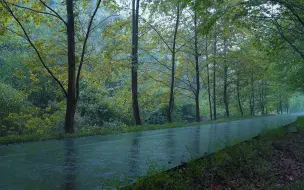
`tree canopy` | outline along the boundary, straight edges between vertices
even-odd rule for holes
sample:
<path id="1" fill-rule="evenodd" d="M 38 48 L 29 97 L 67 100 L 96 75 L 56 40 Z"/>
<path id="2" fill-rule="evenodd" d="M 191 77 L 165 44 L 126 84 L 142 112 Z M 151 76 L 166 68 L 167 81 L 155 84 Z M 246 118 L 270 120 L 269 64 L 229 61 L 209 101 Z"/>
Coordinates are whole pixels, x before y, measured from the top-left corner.
<path id="1" fill-rule="evenodd" d="M 300 0 L 203 0 L 94 0 L 90 1 L 56 0 L 0 0 L 0 136 L 34 133 L 86 131 L 112 128 L 119 130 L 122 126 L 210 120 L 226 117 L 278 114 L 303 111 L 304 57 L 304 2 Z"/>

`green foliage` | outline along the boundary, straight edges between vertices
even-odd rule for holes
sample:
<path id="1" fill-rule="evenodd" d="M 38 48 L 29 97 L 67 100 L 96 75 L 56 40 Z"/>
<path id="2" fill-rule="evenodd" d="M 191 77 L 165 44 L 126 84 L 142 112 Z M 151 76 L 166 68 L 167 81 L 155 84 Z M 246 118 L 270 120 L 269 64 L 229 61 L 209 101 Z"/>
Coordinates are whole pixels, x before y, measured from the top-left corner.
<path id="1" fill-rule="evenodd" d="M 167 119 L 166 113 L 166 109 L 164 108 L 158 108 L 156 109 L 155 109 L 148 113 L 146 118 L 144 119 L 146 123 L 151 124 L 162 124 L 166 123 Z"/>
<path id="2" fill-rule="evenodd" d="M 304 116 L 299 116 L 296 121 L 298 127 L 304 128 Z"/>
<path id="3" fill-rule="evenodd" d="M 33 133 L 44 134 L 49 132 L 58 126 L 63 121 L 62 112 L 60 106 L 62 106 L 62 103 L 57 104 L 55 107 L 49 107 L 45 110 L 35 106 L 28 101 L 26 95 L 23 93 L 14 89 L 8 85 L 0 83 L 0 123 L 1 127 L 0 136 L 28 134 Z"/>
<path id="4" fill-rule="evenodd" d="M 259 6 L 267 1 L 220 0 L 216 1 L 169 0 L 145 1 L 140 2 L 138 69 L 138 93 L 140 112 L 144 124 L 143 129 L 150 124 L 165 124 L 167 120 L 167 111 L 171 71 L 172 40 L 175 24 L 177 4 L 181 6 L 180 24 L 178 28 L 176 58 L 173 119 L 176 123 L 194 122 L 196 112 L 194 99 L 197 87 L 195 66 L 196 56 L 198 56 L 200 97 L 199 97 L 201 121 L 208 120 L 210 115 L 208 93 L 208 88 L 216 94 L 210 96 L 212 106 L 216 106 L 218 121 L 226 121 L 223 94 L 226 67 L 228 72 L 227 81 L 228 106 L 232 120 L 241 116 L 240 106 L 245 117 L 252 115 L 266 115 L 287 110 L 294 112 L 302 111 L 303 68 L 303 58 L 278 32 L 274 20 L 262 18 L 271 13 L 270 8 Z M 34 52 L 25 39 L 24 33 L 12 15 L 3 7 L 5 2 L 9 2 L 9 7 L 22 24 L 45 63 L 66 89 L 68 83 L 66 45 L 66 25 L 56 16 L 39 12 L 53 12 L 40 2 L 24 1 L 0 1 L 0 80 L 4 93 L 1 99 L 1 135 L 56 132 L 61 133 L 64 122 L 65 98 L 55 81 L 47 72 Z M 86 47 L 86 52 L 80 78 L 80 97 L 77 103 L 76 124 L 78 130 L 87 133 L 95 133 L 99 130 L 126 131 L 133 131 L 132 107 L 130 71 L 131 67 L 132 33 L 131 11 L 127 2 L 115 0 L 107 0 L 102 3 L 94 20 Z M 300 10 L 303 6 L 298 0 L 290 4 L 281 3 L 276 13 L 286 38 L 301 51 L 303 46 L 302 24 L 296 19 L 288 19 L 295 16 L 289 7 L 293 8 L 299 16 L 303 15 Z M 76 69 L 78 66 L 86 30 L 92 10 L 92 5 L 86 1 L 76 1 L 75 8 Z M 51 6 L 64 18 L 66 13 L 64 3 L 53 2 Z M 197 16 L 197 31 L 194 31 L 194 16 L 195 12 Z M 227 53 L 223 52 L 225 39 L 227 39 Z M 157 125 L 150 128 L 162 128 Z M 212 73 L 216 72 L 214 80 Z M 21 94 L 21 99 L 15 94 Z"/>
<path id="5" fill-rule="evenodd" d="M 114 113 L 106 102 L 102 102 L 102 100 L 98 95 L 98 91 L 97 91 L 93 89 L 86 88 L 80 92 L 80 98 L 79 102 L 77 106 L 77 113 L 79 117 L 77 122 L 79 127 L 92 126 L 97 126 L 102 127 L 105 122 L 109 122 L 111 119 L 115 117 L 116 113 Z"/>
<path id="6" fill-rule="evenodd" d="M 9 113 L 14 112 L 19 112 L 24 104 L 25 104 L 25 94 L 22 93 L 13 88 L 8 85 L 1 83 L 0 84 L 0 100 L 1 116 L 2 118 L 8 115 Z"/>
<path id="7" fill-rule="evenodd" d="M 304 95 L 303 97 L 302 93 L 298 92 L 296 93 L 292 96 L 291 96 L 289 100 L 290 112 L 294 112 L 294 113 L 298 112 L 302 112 L 304 109 Z"/>
<path id="8" fill-rule="evenodd" d="M 50 132 L 55 131 L 60 132 L 62 127 L 63 118 L 63 114 L 62 110 L 58 110 L 54 112 L 47 113 L 39 108 L 35 107 L 30 107 L 26 108 L 23 108 L 21 112 L 15 113 L 11 113 L 3 120 L 4 126 L 8 126 L 9 130 L 6 129 L 7 133 L 3 135 L 13 135 L 20 134 L 18 135 L 26 134 L 37 133 L 42 135 Z"/>
<path id="9" fill-rule="evenodd" d="M 13 88 L 8 85 L 1 83 L 0 84 L 0 128 L 1 126 L 0 132 L 0 136 L 1 136 L 12 133 L 17 130 L 22 130 L 17 127 L 18 126 L 13 126 L 10 122 L 10 117 L 15 114 L 19 114 L 22 110 L 22 109 L 29 103 L 25 101 L 26 97 L 25 94 L 22 93 Z"/>

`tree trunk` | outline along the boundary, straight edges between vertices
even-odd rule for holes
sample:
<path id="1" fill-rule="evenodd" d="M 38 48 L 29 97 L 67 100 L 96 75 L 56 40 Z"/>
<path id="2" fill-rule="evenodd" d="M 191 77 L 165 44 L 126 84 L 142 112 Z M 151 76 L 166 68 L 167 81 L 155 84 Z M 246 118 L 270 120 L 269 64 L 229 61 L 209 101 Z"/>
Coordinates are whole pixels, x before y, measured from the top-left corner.
<path id="1" fill-rule="evenodd" d="M 196 80 L 196 90 L 195 95 L 196 113 L 196 122 L 199 122 L 200 120 L 200 107 L 199 103 L 200 85 L 200 75 L 199 62 L 198 47 L 197 30 L 197 12 L 195 11 L 194 19 L 194 23 L 195 41 L 195 62 Z"/>
<path id="2" fill-rule="evenodd" d="M 251 116 L 254 116 L 255 115 L 254 110 L 255 105 L 254 96 L 254 77 L 252 72 L 251 74 L 251 88 L 250 103 L 250 110 Z"/>
<path id="3" fill-rule="evenodd" d="M 260 85 L 259 90 L 259 98 L 260 110 L 262 114 L 263 115 L 264 115 L 263 102 L 263 81 Z"/>
<path id="4" fill-rule="evenodd" d="M 196 122 L 200 122 L 200 111 L 199 108 L 200 110 L 199 103 L 199 96 L 197 93 L 195 96 L 196 111 Z"/>
<path id="5" fill-rule="evenodd" d="M 249 102 L 249 106 L 250 114 L 252 117 L 252 102 L 251 93 L 250 91 Z"/>
<path id="6" fill-rule="evenodd" d="M 242 117 L 243 115 L 243 111 L 240 98 L 240 91 L 239 76 L 239 72 L 237 75 L 237 96 L 238 102 L 239 110 L 241 114 Z"/>
<path id="7" fill-rule="evenodd" d="M 264 80 L 262 80 L 261 91 L 261 109 L 262 115 L 265 115 L 265 107 L 266 99 L 265 101 L 266 97 L 266 85 Z"/>
<path id="8" fill-rule="evenodd" d="M 263 84 L 263 104 L 264 114 L 268 115 L 266 114 L 268 114 L 267 111 L 267 81 L 264 81 Z"/>
<path id="9" fill-rule="evenodd" d="M 217 46 L 217 38 L 216 25 L 215 23 L 214 32 L 214 53 L 213 51 L 214 56 L 213 69 L 213 116 L 214 114 L 213 119 L 216 120 L 216 115 L 217 117 L 216 112 L 216 62 Z"/>
<path id="10" fill-rule="evenodd" d="M 177 9 L 177 15 L 175 28 L 174 33 L 173 45 L 172 52 L 172 62 L 171 75 L 171 79 L 170 92 L 169 103 L 167 113 L 167 119 L 169 123 L 172 123 L 172 114 L 174 103 L 174 94 L 175 70 L 175 64 L 176 46 L 176 42 L 177 34 L 179 23 L 180 10 L 180 6 L 178 4 Z"/>
<path id="11" fill-rule="evenodd" d="M 138 72 L 137 74 L 138 66 L 138 30 L 139 4 L 139 0 L 133 0 L 132 5 L 132 61 L 131 74 L 132 94 L 132 98 L 133 116 L 136 125 L 141 125 L 141 121 L 140 117 L 138 99 L 138 83 L 137 78 Z"/>
<path id="12" fill-rule="evenodd" d="M 73 0 L 67 0 L 67 15 L 68 19 L 67 26 L 68 51 L 68 85 L 67 104 L 65 120 L 65 132 L 68 133 L 73 133 L 74 131 L 74 119 L 76 107 L 76 80 L 75 59 L 75 41 L 74 34 L 75 36 L 74 25 Z"/>
<path id="13" fill-rule="evenodd" d="M 229 107 L 228 103 L 227 88 L 228 84 L 227 80 L 228 70 L 227 60 L 226 56 L 227 52 L 227 39 L 225 36 L 224 41 L 224 89 L 223 98 L 225 107 L 226 115 L 227 119 L 229 116 Z"/>
<path id="14" fill-rule="evenodd" d="M 210 88 L 210 78 L 209 67 L 209 63 L 207 63 L 207 77 L 208 93 L 209 109 L 210 116 L 210 120 L 213 120 L 212 111 L 211 93 Z M 208 61 L 208 37 L 206 33 L 206 43 L 205 46 L 206 44 L 205 48 L 206 56 L 206 61 Z"/>
<path id="15" fill-rule="evenodd" d="M 280 108 L 279 106 L 281 114 L 283 114 L 282 101 L 280 97 L 280 103 L 279 104 Z"/>

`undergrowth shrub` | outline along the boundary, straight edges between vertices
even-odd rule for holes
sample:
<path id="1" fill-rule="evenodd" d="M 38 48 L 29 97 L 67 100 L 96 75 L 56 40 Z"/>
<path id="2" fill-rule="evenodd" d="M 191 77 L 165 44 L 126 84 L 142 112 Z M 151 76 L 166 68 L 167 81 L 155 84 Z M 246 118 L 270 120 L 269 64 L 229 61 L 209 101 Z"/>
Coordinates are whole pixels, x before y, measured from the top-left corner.
<path id="1" fill-rule="evenodd" d="M 296 121 L 298 127 L 304 128 L 304 116 L 299 116 Z"/>

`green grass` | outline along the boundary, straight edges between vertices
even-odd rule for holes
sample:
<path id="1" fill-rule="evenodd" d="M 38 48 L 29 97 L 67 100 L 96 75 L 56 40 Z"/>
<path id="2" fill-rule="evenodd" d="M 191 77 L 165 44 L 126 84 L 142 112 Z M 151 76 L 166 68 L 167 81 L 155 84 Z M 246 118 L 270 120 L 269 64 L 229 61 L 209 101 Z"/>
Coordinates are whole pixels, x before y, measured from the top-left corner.
<path id="1" fill-rule="evenodd" d="M 299 116 L 296 121 L 298 127 L 303 128 L 304 128 L 304 116 Z"/>
<path id="2" fill-rule="evenodd" d="M 164 129 L 170 128 L 185 127 L 195 126 L 200 125 L 207 124 L 224 122 L 229 121 L 245 119 L 257 117 L 263 117 L 261 116 L 249 116 L 247 117 L 239 117 L 221 118 L 215 121 L 208 121 L 188 123 L 172 123 L 156 125 L 157 124 L 149 124 L 138 126 L 131 126 L 123 127 L 119 130 L 103 129 L 105 128 L 96 129 L 88 131 L 78 131 L 73 134 L 54 133 L 46 132 L 42 134 L 41 133 L 37 133 L 22 135 L 13 135 L 4 137 L 0 137 L 0 145 L 6 145 L 16 143 L 30 142 L 35 141 L 39 141 L 57 139 L 88 136 L 102 135 L 122 133 L 135 132 L 151 130 Z"/>
<path id="3" fill-rule="evenodd" d="M 289 134 L 287 127 L 275 129 L 263 131 L 259 137 L 233 145 L 208 156 L 192 161 L 187 164 L 154 175 L 141 178 L 134 184 L 124 188 L 125 189 L 210 189 L 210 185 L 214 185 L 216 189 L 230 188 L 235 189 L 264 189 L 268 188 L 279 189 L 304 189 L 304 183 L 301 179 L 297 179 L 301 181 L 293 181 L 281 182 L 279 177 L 275 175 L 280 169 L 283 171 L 290 169 L 280 158 L 292 159 L 293 153 L 289 152 L 288 148 L 291 142 L 290 139 L 295 140 L 294 147 L 301 147 L 303 142 L 298 139 L 303 139 L 304 135 L 303 129 L 297 134 Z M 304 149 L 299 150 L 298 148 L 294 149 L 300 152 L 298 158 L 304 160 Z M 304 124 L 304 117 L 297 119 L 296 125 Z M 283 147 L 279 152 L 276 148 L 276 146 Z M 280 162 L 280 166 L 275 164 Z M 279 180 L 282 184 L 278 185 Z M 298 161 L 293 160 L 297 163 Z"/>
<path id="4" fill-rule="evenodd" d="M 218 119 L 215 121 L 204 121 L 200 122 L 184 123 L 170 123 L 157 125 L 155 124 L 147 124 L 140 126 L 130 126 L 123 128 L 123 131 L 121 132 L 133 132 L 142 131 L 153 130 L 170 128 L 187 127 L 195 126 L 200 125 L 206 124 L 219 123 L 223 122 L 239 120 L 252 118 L 261 117 L 266 117 L 266 115 L 264 115 L 262 116 L 258 115 L 260 116 L 250 116 L 240 117 L 242 116 L 237 117 L 223 118 Z M 273 116 L 271 115 L 267 115 L 268 116 Z"/>
<path id="5" fill-rule="evenodd" d="M 68 138 L 81 137 L 87 136 L 102 135 L 119 133 L 120 132 L 112 130 L 104 129 L 99 129 L 97 132 L 97 130 L 85 132 L 77 132 L 72 134 L 56 133 L 49 133 L 41 134 L 37 133 L 22 135 L 12 135 L 4 137 L 0 137 L 0 145 L 6 145 L 16 143 L 20 143 L 36 141 L 40 141 L 58 139 Z"/>

